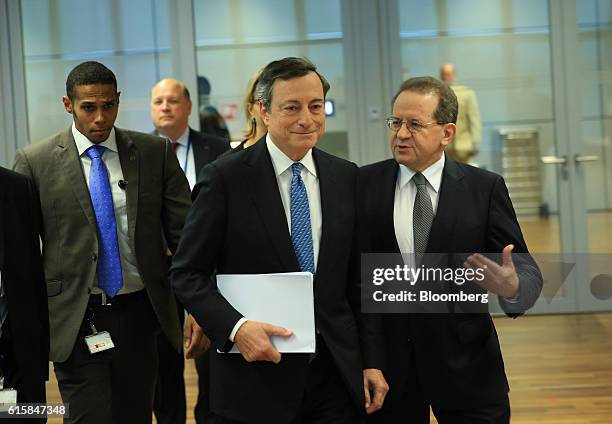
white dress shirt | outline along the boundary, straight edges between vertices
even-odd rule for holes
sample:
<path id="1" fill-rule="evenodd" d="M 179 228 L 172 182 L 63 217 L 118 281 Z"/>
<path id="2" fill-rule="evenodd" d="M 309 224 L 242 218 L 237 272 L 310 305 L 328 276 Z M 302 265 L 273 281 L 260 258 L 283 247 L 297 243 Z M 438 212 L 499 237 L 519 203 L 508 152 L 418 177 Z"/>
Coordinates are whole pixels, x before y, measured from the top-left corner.
<path id="1" fill-rule="evenodd" d="M 180 165 L 186 176 L 192 191 L 196 183 L 196 172 L 194 155 L 193 150 L 193 146 L 189 137 L 190 130 L 188 126 L 187 128 L 179 138 L 175 141 L 170 140 L 171 139 L 160 132 L 159 134 L 167 138 L 173 143 L 176 143 L 175 152 Z"/>
<path id="2" fill-rule="evenodd" d="M 314 261 L 315 273 L 317 267 L 322 225 L 321 202 L 318 177 L 314 161 L 312 155 L 312 150 L 309 150 L 303 158 L 299 161 L 303 166 L 301 172 L 301 177 L 307 192 L 310 214 Z M 274 143 L 271 139 L 269 133 L 266 135 L 266 144 L 271 158 L 279 189 L 287 221 L 289 233 L 291 233 L 290 187 L 293 174 L 292 167 L 294 161 L 285 155 Z M 230 341 L 233 341 L 236 333 L 242 324 L 247 321 L 247 318 L 241 318 L 234 327 L 230 335 Z"/>
<path id="3" fill-rule="evenodd" d="M 417 173 L 406 166 L 400 164 L 396 184 L 394 202 L 394 225 L 397 242 L 407 266 L 414 266 L 414 245 L 413 222 L 413 212 L 417 189 L 416 185 L 411 178 Z M 433 210 L 435 216 L 437 209 L 440 188 L 445 160 L 444 153 L 441 158 L 422 172 L 427 182 L 427 190 L 432 202 Z"/>
<path id="4" fill-rule="evenodd" d="M 118 241 L 123 277 L 123 286 L 118 293 L 119 295 L 134 292 L 143 289 L 144 285 L 138 271 L 136 258 L 130 247 L 128 229 L 126 190 L 119 187 L 119 181 L 123 180 L 123 176 L 116 142 L 115 131 L 113 127 L 107 140 L 98 144 L 107 148 L 102 156 L 102 160 L 107 168 L 112 195 L 116 221 Z M 85 151 L 94 144 L 76 129 L 73 122 L 72 132 L 80 158 L 83 171 L 88 189 L 91 166 L 91 160 Z M 92 293 L 97 294 L 103 293 L 97 286 L 97 275 Z"/>

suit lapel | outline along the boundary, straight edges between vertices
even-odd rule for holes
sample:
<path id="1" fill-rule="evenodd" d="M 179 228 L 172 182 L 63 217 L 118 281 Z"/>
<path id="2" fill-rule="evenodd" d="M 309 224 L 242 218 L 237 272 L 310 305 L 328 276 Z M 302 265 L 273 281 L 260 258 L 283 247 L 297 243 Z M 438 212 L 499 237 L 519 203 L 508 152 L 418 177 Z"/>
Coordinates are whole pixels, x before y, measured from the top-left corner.
<path id="1" fill-rule="evenodd" d="M 284 268 L 288 271 L 298 271 L 300 267 L 291 242 L 287 221 L 271 159 L 266 145 L 265 136 L 246 152 L 245 163 L 248 175 L 247 180 L 253 183 L 252 200 L 258 209 L 260 217 Z"/>
<path id="2" fill-rule="evenodd" d="M 453 233 L 457 215 L 457 209 L 467 195 L 467 191 L 461 182 L 463 178 L 463 173 L 454 161 L 447 157 L 445 162 L 439 196 L 436 215 L 433 222 L 426 251 L 430 253 L 442 253 L 447 251 L 449 242 L 448 235 Z"/>
<path id="3" fill-rule="evenodd" d="M 5 256 L 5 240 L 4 242 L 5 234 L 5 227 L 7 224 L 5 221 L 6 217 L 5 216 L 5 210 L 7 206 L 7 196 L 4 187 L 2 187 L 2 191 L 0 191 L 0 271 L 4 270 Z"/>
<path id="4" fill-rule="evenodd" d="M 336 195 L 337 191 L 336 179 L 334 173 L 334 168 L 320 152 L 315 148 L 313 151 L 313 157 L 317 170 L 321 204 L 321 212 L 322 222 L 321 237 L 319 245 L 319 252 L 317 260 L 317 270 L 321 270 L 325 268 L 327 260 L 336 256 L 329 253 L 329 249 L 334 246 L 333 233 L 334 224 L 342 221 L 340 213 L 345 206 L 340 203 L 341 196 Z"/>
<path id="5" fill-rule="evenodd" d="M 196 173 L 196 177 L 199 177 L 199 173 L 204 165 L 210 162 L 210 146 L 206 143 L 204 139 L 195 136 L 193 131 L 190 128 L 189 133 L 189 137 L 193 151 L 195 168 Z"/>
<path id="6" fill-rule="evenodd" d="M 399 166 L 395 159 L 390 159 L 384 169 L 381 180 L 381 186 L 378 192 L 380 197 L 376 203 L 375 203 L 380 215 L 378 220 L 380 227 L 380 234 L 385 234 L 390 235 L 388 239 L 384 241 L 386 245 L 383 252 L 394 252 L 399 253 L 400 249 L 397 241 L 394 222 L 394 213 L 395 191 L 398 176 Z"/>
<path id="7" fill-rule="evenodd" d="M 85 215 L 95 231 L 97 231 L 97 225 L 89 191 L 86 182 L 81 162 L 76 145 L 70 128 L 60 139 L 55 152 L 57 162 L 60 166 L 58 168 L 60 172 L 65 173 L 66 179 L 79 203 Z"/>
<path id="8" fill-rule="evenodd" d="M 128 182 L 126 189 L 127 214 L 128 222 L 128 230 L 130 242 L 134 249 L 136 221 L 138 211 L 139 187 L 139 156 L 138 151 L 132 140 L 126 133 L 119 129 L 115 128 L 116 140 L 120 162 L 124 180 Z"/>

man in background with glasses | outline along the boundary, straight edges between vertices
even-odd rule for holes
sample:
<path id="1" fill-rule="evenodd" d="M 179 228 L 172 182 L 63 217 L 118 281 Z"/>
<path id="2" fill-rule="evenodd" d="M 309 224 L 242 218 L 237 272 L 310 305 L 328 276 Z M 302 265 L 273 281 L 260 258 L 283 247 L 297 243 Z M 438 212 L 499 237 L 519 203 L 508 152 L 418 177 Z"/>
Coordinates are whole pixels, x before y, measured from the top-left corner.
<path id="1" fill-rule="evenodd" d="M 523 261 L 510 253 L 526 253 L 527 249 L 503 179 L 496 174 L 454 161 L 445 156 L 444 150 L 455 138 L 458 108 L 456 96 L 449 86 L 432 77 L 407 79 L 393 99 L 393 115 L 386 121 L 390 129 L 390 145 L 394 158 L 361 168 L 362 194 L 373 253 L 404 254 L 408 257 L 421 257 L 427 265 L 427 254 L 437 254 L 450 263 L 435 264 L 445 268 L 485 268 L 481 291 L 499 295 L 501 305 L 505 312 L 514 317 L 531 307 L 539 295 L 542 285 L 542 276 L 529 254 Z M 371 416 L 371 423 L 429 423 L 431 405 L 439 424 L 496 424 L 509 423 L 508 386 L 499 344 L 489 313 L 452 314 L 448 313 L 428 314 L 405 313 L 401 314 L 383 314 L 385 337 L 386 371 L 390 392 L 381 411 Z M 502 266 L 479 253 L 503 253 Z M 457 254 L 467 259 L 456 264 L 452 262 Z"/>

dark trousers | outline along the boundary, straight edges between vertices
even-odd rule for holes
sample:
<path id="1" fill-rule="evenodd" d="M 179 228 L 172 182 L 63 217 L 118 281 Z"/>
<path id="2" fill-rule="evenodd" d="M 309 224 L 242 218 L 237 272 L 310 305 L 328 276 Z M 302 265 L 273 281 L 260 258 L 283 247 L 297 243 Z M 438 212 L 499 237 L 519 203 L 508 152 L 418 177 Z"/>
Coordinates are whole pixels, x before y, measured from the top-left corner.
<path id="1" fill-rule="evenodd" d="M 184 361 L 183 352 L 177 352 L 167 338 L 165 334 L 160 333 L 157 339 L 159 363 L 157 373 L 157 383 L 155 392 L 154 407 L 154 412 L 156 419 L 159 424 L 185 424 L 186 420 L 186 399 L 184 375 Z M 183 307 L 177 300 L 177 306 L 179 317 L 179 321 L 183 327 L 185 314 Z"/>
<path id="2" fill-rule="evenodd" d="M 136 293 L 121 295 L 109 300 L 112 306 L 101 306 L 99 296 L 92 296 L 90 303 L 71 354 L 65 362 L 53 363 L 63 402 L 69 404 L 69 418 L 65 419 L 64 423 L 103 424 L 150 424 L 151 420 L 157 367 L 157 336 L 159 332 L 159 324 L 145 290 Z M 114 343 L 115 348 L 90 355 L 83 338 L 92 333 L 88 319 L 89 314 L 93 312 L 93 321 L 98 332 L 108 331 Z"/>
<path id="3" fill-rule="evenodd" d="M 297 417 L 287 424 L 361 424 L 365 422 L 365 411 L 357 408 L 341 376 L 327 347 L 321 338 L 317 338 L 317 354 L 310 363 L 301 407 Z M 215 424 L 248 424 L 220 417 L 215 415 L 211 422 Z M 262 408 L 275 408 L 273 401 L 268 405 L 261 405 Z M 265 424 L 263 423 L 247 423 L 251 424 Z M 238 404 L 240 399 L 235 399 Z"/>
<path id="4" fill-rule="evenodd" d="M 4 378 L 4 388 L 11 388 L 17 390 L 17 403 L 45 403 L 46 399 L 45 382 L 43 378 L 35 381 L 24 381 L 22 374 L 19 369 L 16 362 L 13 348 L 11 331 L 8 319 L 2 326 L 2 334 L 0 338 L 0 370 Z M 47 419 L 32 419 L 0 418 L 0 423 L 14 424 L 23 423 L 35 423 L 39 424 L 47 422 Z"/>
<path id="5" fill-rule="evenodd" d="M 430 424 L 430 402 L 425 398 L 417 377 L 416 364 L 413 357 L 405 358 L 405 368 L 402 372 L 402 379 L 388 381 L 389 385 L 389 393 L 381 410 L 368 417 L 368 424 L 394 424 L 398 423 L 425 424 Z M 465 409 L 451 409 L 431 404 L 431 408 L 439 424 L 510 424 L 510 410 L 509 401 L 507 396 L 496 403 Z"/>
<path id="6" fill-rule="evenodd" d="M 213 423 L 213 414 L 210 408 L 210 349 L 203 355 L 195 359 L 195 364 L 198 376 L 198 393 L 197 402 L 194 410 L 195 420 L 197 424 L 208 424 Z"/>

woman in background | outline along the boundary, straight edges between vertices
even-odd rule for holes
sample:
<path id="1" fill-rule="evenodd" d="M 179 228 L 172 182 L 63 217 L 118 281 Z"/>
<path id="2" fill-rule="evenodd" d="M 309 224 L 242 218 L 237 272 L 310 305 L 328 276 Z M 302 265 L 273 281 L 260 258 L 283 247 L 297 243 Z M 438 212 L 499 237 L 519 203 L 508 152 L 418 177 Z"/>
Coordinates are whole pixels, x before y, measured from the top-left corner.
<path id="1" fill-rule="evenodd" d="M 245 139 L 242 140 L 241 143 L 230 151 L 232 153 L 243 150 L 253 145 L 266 134 L 267 129 L 261 118 L 260 111 L 260 103 L 257 94 L 258 84 L 261 72 L 261 68 L 250 78 L 247 88 L 247 92 L 244 99 L 243 106 L 247 123 L 247 127 L 245 133 Z"/>

